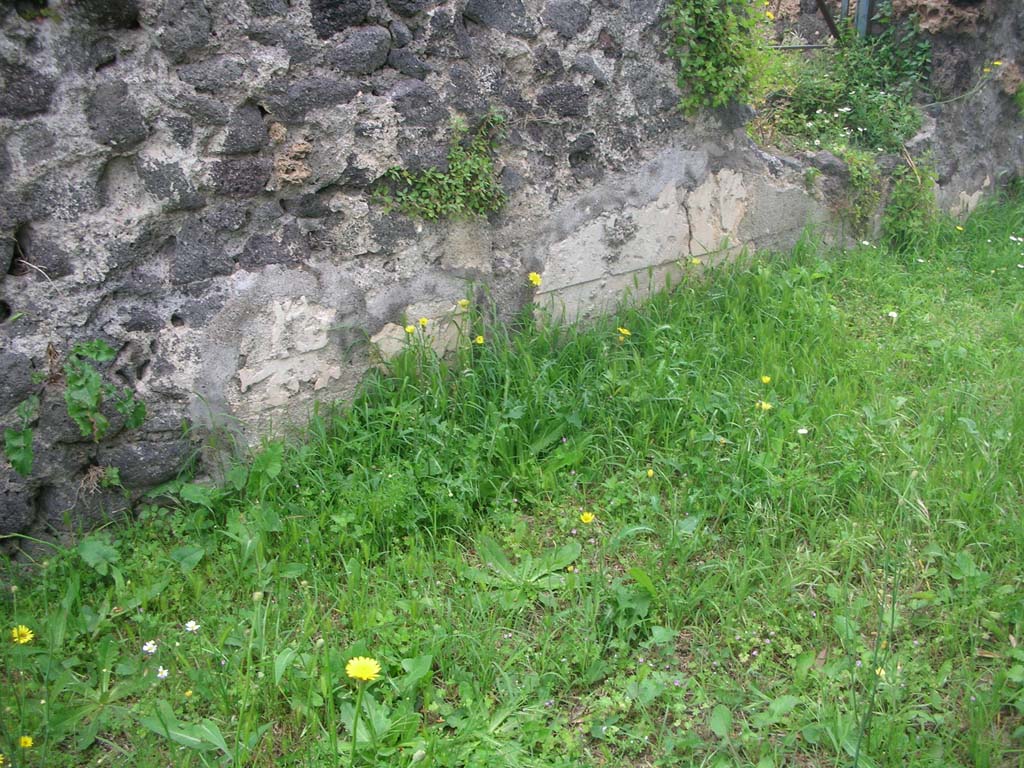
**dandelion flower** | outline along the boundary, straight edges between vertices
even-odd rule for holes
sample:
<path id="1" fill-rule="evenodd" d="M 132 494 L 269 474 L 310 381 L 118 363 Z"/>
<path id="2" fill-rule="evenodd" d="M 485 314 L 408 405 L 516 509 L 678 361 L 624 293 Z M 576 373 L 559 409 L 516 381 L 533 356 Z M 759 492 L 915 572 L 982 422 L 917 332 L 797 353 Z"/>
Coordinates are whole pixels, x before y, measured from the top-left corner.
<path id="1" fill-rule="evenodd" d="M 536 287 L 540 287 L 542 283 L 542 279 L 540 274 L 536 272 L 530 272 L 528 275 L 528 280 L 532 285 Z"/>
<path id="2" fill-rule="evenodd" d="M 588 511 L 584 511 L 579 517 L 580 521 L 585 524 L 589 524 L 593 522 L 595 518 L 594 514 Z"/>
<path id="3" fill-rule="evenodd" d="M 152 655 L 156 653 L 158 646 L 156 642 L 152 640 L 143 643 L 142 650 L 145 654 Z"/>
<path id="4" fill-rule="evenodd" d="M 647 471 L 647 477 L 649 478 L 653 478 L 655 474 L 654 470 L 652 468 L 648 468 Z"/>
<path id="5" fill-rule="evenodd" d="M 964 227 L 960 225 L 956 225 L 955 227 L 956 231 L 961 232 L 965 231 L 964 230 Z"/>
<path id="6" fill-rule="evenodd" d="M 404 330 L 407 334 L 411 335 L 415 333 L 415 328 L 414 326 L 410 324 L 411 325 L 406 325 Z"/>
<path id="7" fill-rule="evenodd" d="M 184 626 L 185 631 L 192 633 L 196 633 L 200 629 L 200 625 L 194 620 L 189 620 Z"/>
<path id="8" fill-rule="evenodd" d="M 421 317 L 418 321 L 419 325 L 424 328 L 428 325 L 429 321 L 427 317 Z"/>
<path id="9" fill-rule="evenodd" d="M 467 299 L 463 298 L 458 301 L 458 306 L 462 309 L 467 309 L 471 302 Z"/>
<path id="10" fill-rule="evenodd" d="M 885 670 L 881 667 L 877 667 L 875 671 L 876 674 L 879 678 L 884 679 L 886 675 L 886 674 Z"/>
<path id="11" fill-rule="evenodd" d="M 160 665 L 158 668 L 157 675 L 156 675 L 158 679 L 163 680 L 167 678 L 170 672 L 165 668 Z"/>
<path id="12" fill-rule="evenodd" d="M 34 744 L 34 740 L 32 736 L 26 735 L 22 735 L 19 740 L 19 746 L 23 749 L 27 749 L 32 748 Z"/>
<path id="13" fill-rule="evenodd" d="M 4 754 L 0 752 L 0 766 L 2 766 L 6 764 L 6 758 Z"/>
<path id="14" fill-rule="evenodd" d="M 1000 60 L 996 60 L 992 62 L 992 65 L 996 67 L 1002 66 L 1002 61 Z"/>
<path id="15" fill-rule="evenodd" d="M 760 377 L 761 383 L 766 385 L 771 383 L 772 379 L 772 377 L 768 375 L 763 375 Z"/>
<path id="16" fill-rule="evenodd" d="M 984 67 L 982 71 L 983 71 L 984 74 L 987 74 L 991 72 L 992 70 L 988 67 Z"/>
<path id="17" fill-rule="evenodd" d="M 573 573 L 576 571 L 576 567 L 573 565 L 569 565 L 566 569 L 568 573 Z"/>
<path id="18" fill-rule="evenodd" d="M 631 332 L 626 328 L 620 327 L 616 329 L 620 335 L 624 337 L 628 337 L 631 336 Z"/>
<path id="19" fill-rule="evenodd" d="M 766 412 L 772 409 L 773 405 L 769 402 L 760 400 L 756 403 L 756 407 L 762 411 Z"/>
<path id="20" fill-rule="evenodd" d="M 702 263 L 701 259 L 695 257 L 690 259 L 690 261 L 691 265 L 698 266 L 702 264 Z"/>
<path id="21" fill-rule="evenodd" d="M 184 696 L 187 698 L 191 698 L 193 696 L 193 692 L 190 688 L 184 692 Z"/>
<path id="22" fill-rule="evenodd" d="M 28 627 L 24 625 L 18 625 L 11 629 L 11 636 L 12 642 L 22 645 L 31 642 L 35 636 L 32 630 Z"/>
<path id="23" fill-rule="evenodd" d="M 765 14 L 768 20 L 774 22 L 775 18 L 774 14 L 770 11 L 766 11 Z"/>
<path id="24" fill-rule="evenodd" d="M 474 343 L 478 345 L 483 345 L 485 341 L 484 336 L 482 335 L 477 335 L 474 340 Z"/>
<path id="25" fill-rule="evenodd" d="M 354 657 L 347 662 L 345 669 L 347 675 L 351 678 L 358 681 L 371 682 L 377 679 L 380 675 L 381 668 L 379 663 L 375 659 L 367 657 Z"/>

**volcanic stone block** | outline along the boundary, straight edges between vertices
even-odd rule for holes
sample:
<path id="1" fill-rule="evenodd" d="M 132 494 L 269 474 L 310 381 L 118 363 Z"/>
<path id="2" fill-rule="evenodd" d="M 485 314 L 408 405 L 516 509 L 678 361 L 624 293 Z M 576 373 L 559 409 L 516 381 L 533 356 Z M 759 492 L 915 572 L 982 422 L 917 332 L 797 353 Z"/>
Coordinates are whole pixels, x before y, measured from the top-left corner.
<path id="1" fill-rule="evenodd" d="M 320 39 L 325 39 L 352 26 L 360 24 L 365 20 L 371 5 L 370 0 L 310 0 L 311 21 L 314 30 Z"/>
<path id="2" fill-rule="evenodd" d="M 119 81 L 100 84 L 89 99 L 86 108 L 87 120 L 94 138 L 98 143 L 122 149 L 133 147 L 145 139 L 148 134 L 148 127 L 134 100 L 129 95 L 127 85 Z"/>
<path id="3" fill-rule="evenodd" d="M 17 64 L 0 61 L 0 117 L 20 119 L 47 112 L 56 86 L 55 80 L 28 67 Z"/>
<path id="4" fill-rule="evenodd" d="M 328 58 L 333 65 L 343 72 L 358 75 L 371 73 L 383 67 L 387 60 L 391 42 L 391 34 L 385 29 L 378 26 L 369 26 L 351 29 L 342 41 L 328 54 Z"/>

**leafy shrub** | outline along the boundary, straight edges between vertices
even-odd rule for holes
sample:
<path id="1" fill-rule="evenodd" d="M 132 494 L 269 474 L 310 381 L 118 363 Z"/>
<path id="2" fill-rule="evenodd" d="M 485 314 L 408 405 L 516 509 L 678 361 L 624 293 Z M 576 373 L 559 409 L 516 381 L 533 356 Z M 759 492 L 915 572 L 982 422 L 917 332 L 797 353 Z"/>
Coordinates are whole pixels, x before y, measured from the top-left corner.
<path id="1" fill-rule="evenodd" d="M 672 0 L 666 11 L 666 27 L 670 36 L 669 52 L 679 63 L 678 83 L 682 92 L 681 105 L 685 112 L 692 114 L 702 108 L 720 107 L 732 101 L 749 101 L 756 80 L 758 55 L 766 47 L 758 28 L 765 20 L 762 3 L 749 0 Z"/>
<path id="2" fill-rule="evenodd" d="M 892 189 L 883 216 L 883 234 L 890 248 L 897 252 L 920 248 L 933 235 L 939 214 L 934 195 L 936 176 L 934 169 L 924 163 L 899 168 L 894 172 Z"/>
<path id="3" fill-rule="evenodd" d="M 493 156 L 497 143 L 501 137 L 504 119 L 500 113 L 490 112 L 471 135 L 464 121 L 453 121 L 453 133 L 447 157 L 448 167 L 444 172 L 432 168 L 416 172 L 395 166 L 386 171 L 383 182 L 375 190 L 375 199 L 389 210 L 396 208 L 409 216 L 431 220 L 449 217 L 453 218 L 479 216 L 500 210 L 505 201 L 505 195 L 498 182 L 494 166 Z"/>

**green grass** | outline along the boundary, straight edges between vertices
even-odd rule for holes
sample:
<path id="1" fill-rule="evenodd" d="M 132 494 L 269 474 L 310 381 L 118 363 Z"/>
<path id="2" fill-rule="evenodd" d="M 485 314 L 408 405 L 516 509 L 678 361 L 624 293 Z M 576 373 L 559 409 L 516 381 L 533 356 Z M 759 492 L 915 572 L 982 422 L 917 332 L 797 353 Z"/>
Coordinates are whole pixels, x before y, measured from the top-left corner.
<path id="1" fill-rule="evenodd" d="M 980 211 L 960 230 L 938 221 L 927 251 L 892 253 L 870 246 L 829 254 L 809 240 L 788 255 L 695 274 L 676 289 L 583 328 L 524 318 L 518 332 L 488 329 L 473 308 L 463 318 L 466 342 L 452 361 L 438 361 L 415 340 L 389 373 L 371 379 L 351 408 L 324 408 L 301 437 L 267 445 L 250 465 L 231 468 L 221 488 L 182 484 L 172 508 L 145 507 L 135 525 L 112 525 L 67 551 L 53 551 L 28 578 L 10 566 L 3 601 L 5 623 L 30 627 L 34 641 L 0 645 L 0 749 L 14 765 L 457 766 L 1015 766 L 1024 756 L 1024 582 L 1024 439 L 1024 242 L 1024 202 L 1017 198 Z M 376 657 L 384 673 L 366 688 L 351 750 L 357 684 L 344 674 L 348 658 Z"/>

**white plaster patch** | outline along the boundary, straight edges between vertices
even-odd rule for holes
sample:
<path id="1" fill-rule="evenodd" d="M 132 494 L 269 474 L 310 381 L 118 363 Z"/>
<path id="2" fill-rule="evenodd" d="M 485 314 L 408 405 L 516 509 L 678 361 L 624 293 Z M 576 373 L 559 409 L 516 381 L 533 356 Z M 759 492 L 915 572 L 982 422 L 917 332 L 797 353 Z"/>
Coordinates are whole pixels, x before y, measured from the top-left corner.
<path id="1" fill-rule="evenodd" d="M 332 379 L 341 378 L 341 368 L 336 355 L 328 350 L 329 332 L 336 315 L 334 310 L 310 302 L 303 296 L 298 298 L 271 302 L 268 313 L 251 325 L 263 332 L 246 337 L 240 347 L 240 353 L 245 356 L 245 365 L 237 371 L 240 401 L 246 401 L 258 396 L 258 400 L 245 404 L 255 411 L 281 406 L 300 391 L 303 384 L 312 384 L 314 390 L 325 389 Z"/>

